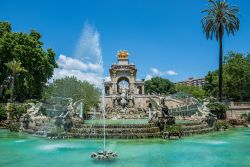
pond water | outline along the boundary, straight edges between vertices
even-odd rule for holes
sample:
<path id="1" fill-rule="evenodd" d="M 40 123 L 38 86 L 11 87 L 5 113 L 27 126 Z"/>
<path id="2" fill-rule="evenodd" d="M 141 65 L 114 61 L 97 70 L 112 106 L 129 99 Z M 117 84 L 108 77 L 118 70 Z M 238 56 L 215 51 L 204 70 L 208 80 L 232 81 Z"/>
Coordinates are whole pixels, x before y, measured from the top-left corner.
<path id="1" fill-rule="evenodd" d="M 98 166 L 103 167 L 107 166 L 122 167 L 158 167 L 162 166 L 170 167 L 174 166 L 181 167 L 209 167 L 213 166 L 224 167 L 250 167 L 250 128 L 242 128 L 238 129 L 234 129 L 224 132 L 218 132 L 192 137 L 188 137 L 178 140 L 149 139 L 137 140 L 107 140 L 107 147 L 112 150 L 117 152 L 119 157 L 116 160 L 107 162 L 98 162 L 91 159 L 89 154 L 102 148 L 102 140 L 82 140 L 78 139 L 53 141 L 21 133 L 11 133 L 7 130 L 0 129 L 0 167 L 29 167 L 33 166 L 40 167 L 74 167 L 85 167 Z"/>

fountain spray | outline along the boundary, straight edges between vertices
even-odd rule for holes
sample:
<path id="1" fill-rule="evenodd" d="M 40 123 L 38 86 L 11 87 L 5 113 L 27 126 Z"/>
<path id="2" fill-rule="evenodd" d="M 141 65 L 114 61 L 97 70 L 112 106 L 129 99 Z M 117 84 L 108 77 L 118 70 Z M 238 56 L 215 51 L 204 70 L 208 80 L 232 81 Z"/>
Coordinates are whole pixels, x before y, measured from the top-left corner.
<path id="1" fill-rule="evenodd" d="M 115 152 L 111 151 L 106 151 L 106 135 L 105 131 L 106 126 L 105 117 L 105 100 L 104 98 L 105 94 L 105 90 L 104 81 L 106 80 L 103 80 L 102 95 L 102 103 L 103 119 L 103 136 L 104 134 L 103 141 L 103 151 L 97 152 L 95 152 L 91 154 L 91 158 L 98 160 L 109 160 L 113 159 L 117 157 L 117 154 Z"/>
<path id="2" fill-rule="evenodd" d="M 104 147 L 103 151 L 107 150 L 106 149 L 106 140 L 105 129 L 106 127 L 105 122 L 106 124 L 105 119 L 105 98 L 104 100 L 105 92 L 104 80 L 105 82 L 104 78 L 103 80 L 102 95 L 102 103 L 103 117 L 103 136 L 104 134 L 103 143 L 103 147 Z"/>

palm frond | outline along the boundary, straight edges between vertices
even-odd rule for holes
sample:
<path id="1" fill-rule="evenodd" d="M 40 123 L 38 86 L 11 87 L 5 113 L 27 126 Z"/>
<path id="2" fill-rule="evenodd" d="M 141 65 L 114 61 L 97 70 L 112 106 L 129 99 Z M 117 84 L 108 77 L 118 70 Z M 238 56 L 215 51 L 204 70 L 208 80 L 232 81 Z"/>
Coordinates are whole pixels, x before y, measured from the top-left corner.
<path id="1" fill-rule="evenodd" d="M 4 64 L 12 71 L 13 74 L 21 73 L 22 72 L 26 72 L 25 68 L 24 68 L 20 65 L 23 64 L 19 61 L 16 61 L 15 59 L 7 63 Z"/>
<path id="2" fill-rule="evenodd" d="M 201 21 L 202 25 L 203 33 L 206 35 L 207 39 L 211 39 L 214 37 L 218 40 L 221 34 L 223 36 L 225 31 L 228 35 L 232 34 L 233 36 L 237 30 L 238 32 L 240 25 L 240 21 L 238 17 L 239 13 L 239 8 L 236 6 L 230 6 L 227 2 L 226 0 L 220 1 L 222 0 L 208 0 L 209 4 L 208 8 L 202 11 L 202 13 L 206 13 L 207 15 L 203 17 Z"/>

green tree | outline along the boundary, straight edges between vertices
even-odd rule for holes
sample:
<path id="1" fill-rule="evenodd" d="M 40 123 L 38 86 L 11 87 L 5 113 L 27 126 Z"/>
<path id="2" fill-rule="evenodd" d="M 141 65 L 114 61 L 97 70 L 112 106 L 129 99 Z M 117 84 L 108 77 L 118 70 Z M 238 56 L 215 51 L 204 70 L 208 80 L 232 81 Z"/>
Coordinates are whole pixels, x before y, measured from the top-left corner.
<path id="1" fill-rule="evenodd" d="M 145 81 L 145 92 L 148 93 L 166 94 L 176 93 L 175 92 L 175 88 L 174 83 L 173 83 L 167 79 L 166 79 L 159 77 L 154 77 L 149 80 Z"/>
<path id="2" fill-rule="evenodd" d="M 218 70 L 214 71 L 209 71 L 207 75 L 206 77 L 205 75 L 205 86 L 204 84 L 203 88 L 205 91 L 206 96 L 216 97 L 218 94 Z"/>
<path id="3" fill-rule="evenodd" d="M 222 67 L 223 53 L 223 45 L 222 43 L 225 32 L 229 35 L 230 34 L 234 35 L 237 30 L 238 32 L 240 24 L 240 20 L 236 17 L 239 13 L 239 8 L 235 6 L 231 6 L 228 4 L 226 0 L 208 0 L 209 4 L 209 8 L 201 12 L 205 12 L 207 14 L 202 20 L 202 25 L 203 31 L 206 35 L 207 39 L 211 39 L 215 36 L 216 40 L 219 41 L 219 81 L 218 85 L 219 89 L 219 99 L 221 102 L 222 98 L 222 86 L 223 78 L 222 80 L 223 71 Z"/>
<path id="4" fill-rule="evenodd" d="M 58 66 L 55 61 L 55 55 L 54 51 L 50 48 L 46 50 L 43 49 L 43 44 L 41 41 L 41 34 L 33 29 L 30 33 L 16 32 L 11 31 L 11 24 L 7 22 L 0 22 L 0 75 L 0 83 L 7 79 L 10 74 L 8 67 L 3 64 L 10 62 L 15 59 L 21 62 L 23 68 L 25 68 L 27 72 L 25 73 L 21 73 L 15 81 L 15 92 L 16 100 L 23 101 L 30 98 L 39 99 L 41 95 L 43 88 L 49 79 L 52 77 L 54 69 Z M 7 88 L 4 92 L 3 98 L 9 90 Z"/>
<path id="5" fill-rule="evenodd" d="M 86 81 L 81 81 L 76 79 L 78 78 L 75 77 L 64 77 L 66 78 L 54 80 L 54 82 L 47 86 L 48 87 L 44 90 L 43 95 L 44 99 L 47 99 L 51 97 L 51 96 L 58 97 L 72 98 L 75 101 L 83 99 L 84 101 L 84 105 L 86 110 L 87 110 L 91 109 L 89 108 L 95 106 L 99 103 L 100 95 L 100 90 L 92 84 Z"/>
<path id="6" fill-rule="evenodd" d="M 0 105 L 0 121 L 5 120 L 7 119 L 7 115 L 5 110 L 4 107 L 5 106 Z"/>
<path id="7" fill-rule="evenodd" d="M 11 86 L 11 102 L 13 102 L 14 88 L 14 86 L 15 80 L 18 74 L 22 72 L 26 72 L 26 70 L 21 66 L 21 62 L 19 61 L 18 61 L 15 60 L 11 61 L 7 63 L 4 64 L 10 69 L 12 74 L 10 75 L 12 75 Z"/>
<path id="8" fill-rule="evenodd" d="M 194 97 L 198 99 L 202 99 L 206 97 L 206 93 L 205 90 L 202 89 L 202 87 L 189 86 L 183 85 L 176 85 L 175 88 L 176 86 L 176 91 L 178 92 L 182 92 L 193 96 Z"/>
<path id="9" fill-rule="evenodd" d="M 241 101 L 250 99 L 250 61 L 242 54 L 233 52 L 229 52 L 225 59 L 226 64 L 224 66 L 224 70 L 226 74 L 225 77 L 225 83 L 224 81 L 225 86 L 224 90 L 228 98 L 232 98 L 232 99 Z"/>
<path id="10" fill-rule="evenodd" d="M 225 114 L 228 108 L 228 106 L 223 103 L 219 102 L 214 102 L 210 103 L 206 106 L 210 109 L 211 113 L 212 113 L 216 115 L 218 119 L 224 119 L 226 115 L 227 114 Z"/>
<path id="11" fill-rule="evenodd" d="M 225 57 L 223 67 L 224 71 L 223 80 L 223 88 L 224 96 L 228 99 L 230 99 L 236 101 L 249 101 L 250 99 L 250 58 L 249 60 L 250 55 L 245 56 L 244 54 L 232 52 L 229 52 Z M 216 84 L 218 81 L 218 70 L 211 72 L 207 73 L 209 74 L 205 77 L 206 83 L 204 89 L 208 95 L 213 96 L 215 97 L 218 91 L 218 85 Z"/>
<path id="12" fill-rule="evenodd" d="M 11 24 L 8 22 L 0 22 L 0 36 L 1 36 L 5 33 L 7 33 L 11 32 Z"/>

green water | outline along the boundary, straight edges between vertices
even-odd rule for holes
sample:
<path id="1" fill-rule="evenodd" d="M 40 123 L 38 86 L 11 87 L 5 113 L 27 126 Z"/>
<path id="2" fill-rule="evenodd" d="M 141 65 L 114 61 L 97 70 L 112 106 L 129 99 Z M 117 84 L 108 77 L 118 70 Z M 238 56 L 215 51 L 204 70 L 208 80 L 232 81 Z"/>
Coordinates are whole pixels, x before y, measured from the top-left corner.
<path id="1" fill-rule="evenodd" d="M 6 130 L 0 130 L 0 166 L 4 167 L 71 167 L 75 166 L 84 167 L 99 166 L 103 167 L 108 166 L 113 167 L 117 167 L 121 166 L 126 167 L 157 167 L 162 166 L 170 167 L 174 166 L 181 167 L 232 167 L 250 167 L 250 129 L 249 128 L 235 129 L 224 132 L 218 132 L 210 134 L 192 137 L 187 137 L 180 140 L 144 139 L 146 140 L 107 140 L 107 147 L 117 152 L 120 156 L 115 161 L 107 162 L 96 162 L 89 157 L 91 153 L 102 148 L 102 140 L 63 140 L 53 141 L 24 134 L 17 134 L 11 133 Z"/>

